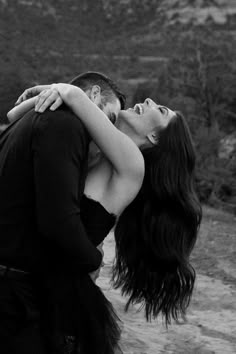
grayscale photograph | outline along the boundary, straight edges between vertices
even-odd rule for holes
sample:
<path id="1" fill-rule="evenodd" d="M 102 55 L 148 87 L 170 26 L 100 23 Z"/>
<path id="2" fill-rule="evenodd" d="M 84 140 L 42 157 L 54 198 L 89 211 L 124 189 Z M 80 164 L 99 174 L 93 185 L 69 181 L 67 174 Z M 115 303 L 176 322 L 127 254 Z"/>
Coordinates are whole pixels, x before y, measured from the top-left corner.
<path id="1" fill-rule="evenodd" d="M 236 52 L 236 0 L 0 0 L 0 354 L 236 354 Z"/>

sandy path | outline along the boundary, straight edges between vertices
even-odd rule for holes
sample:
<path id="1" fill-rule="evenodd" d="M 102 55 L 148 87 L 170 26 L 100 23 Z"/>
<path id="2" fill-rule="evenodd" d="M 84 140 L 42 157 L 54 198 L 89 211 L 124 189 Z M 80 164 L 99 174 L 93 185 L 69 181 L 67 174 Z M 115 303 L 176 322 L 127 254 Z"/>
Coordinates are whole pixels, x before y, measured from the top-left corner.
<path id="1" fill-rule="evenodd" d="M 125 299 L 121 297 L 120 292 L 111 288 L 109 281 L 112 262 L 114 255 L 114 238 L 112 233 L 107 237 L 104 248 L 105 252 L 105 265 L 97 282 L 103 290 L 106 296 L 110 299 L 123 323 L 124 328 L 122 334 L 121 346 L 124 354 L 156 354 L 160 353 L 175 354 L 185 353 L 188 354 L 236 354 L 236 284 L 235 280 L 236 274 L 235 269 L 236 267 L 234 259 L 236 249 L 235 244 L 236 219 L 223 213 L 216 212 L 216 216 L 211 209 L 207 209 L 201 233 L 201 241 L 197 247 L 194 256 L 194 261 L 197 272 L 197 282 L 191 305 L 190 305 L 187 318 L 187 322 L 183 324 L 172 324 L 167 331 L 163 325 L 160 318 L 157 322 L 147 323 L 144 318 L 143 312 L 137 312 L 137 308 L 131 308 L 128 313 L 124 312 Z M 214 247 L 219 251 L 218 239 L 221 244 L 223 231 L 228 227 L 227 239 L 232 236 L 231 248 L 228 254 L 223 252 L 221 257 L 217 253 L 217 264 L 212 266 L 208 264 L 211 257 L 214 260 L 216 253 L 211 252 L 211 256 L 204 257 L 202 249 L 209 251 L 212 247 L 211 236 L 215 231 L 216 225 L 218 233 L 214 240 Z M 213 221 L 215 217 L 217 219 L 219 213 L 221 221 Z"/>

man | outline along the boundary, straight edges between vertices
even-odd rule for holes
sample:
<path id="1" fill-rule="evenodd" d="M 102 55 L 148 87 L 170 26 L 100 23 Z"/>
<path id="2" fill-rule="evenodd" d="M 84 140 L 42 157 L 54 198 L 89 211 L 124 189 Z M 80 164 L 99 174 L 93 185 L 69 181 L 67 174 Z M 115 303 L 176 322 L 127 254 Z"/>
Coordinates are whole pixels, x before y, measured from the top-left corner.
<path id="1" fill-rule="evenodd" d="M 90 139 L 86 130 L 80 121 L 70 110 L 64 106 L 55 112 L 48 111 L 43 114 L 38 114 L 32 111 L 14 121 L 0 136 L 0 294 L 0 330 L 1 354 L 17 354 L 47 353 L 40 335 L 39 322 L 40 313 L 37 303 L 37 294 L 40 298 L 40 288 L 37 283 L 40 276 L 43 272 L 59 266 L 71 269 L 81 269 L 88 273 L 97 269 L 101 263 L 102 255 L 93 245 L 87 237 L 79 216 L 80 201 L 84 188 L 88 158 L 88 150 Z M 84 89 L 91 100 L 104 110 L 108 116 L 116 115 L 118 111 L 124 104 L 124 97 L 110 79 L 100 73 L 90 72 L 81 75 L 70 82 Z"/>

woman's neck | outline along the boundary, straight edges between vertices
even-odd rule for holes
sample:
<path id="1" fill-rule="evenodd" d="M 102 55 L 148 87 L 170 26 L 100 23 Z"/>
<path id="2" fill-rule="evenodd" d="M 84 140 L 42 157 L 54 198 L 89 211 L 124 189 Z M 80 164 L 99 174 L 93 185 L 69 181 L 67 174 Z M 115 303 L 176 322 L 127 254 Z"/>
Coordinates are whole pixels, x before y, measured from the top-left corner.
<path id="1" fill-rule="evenodd" d="M 140 138 L 131 127 L 123 122 L 118 120 L 116 124 L 115 123 L 116 128 L 126 135 L 141 149 L 142 145 L 144 144 L 141 140 Z"/>

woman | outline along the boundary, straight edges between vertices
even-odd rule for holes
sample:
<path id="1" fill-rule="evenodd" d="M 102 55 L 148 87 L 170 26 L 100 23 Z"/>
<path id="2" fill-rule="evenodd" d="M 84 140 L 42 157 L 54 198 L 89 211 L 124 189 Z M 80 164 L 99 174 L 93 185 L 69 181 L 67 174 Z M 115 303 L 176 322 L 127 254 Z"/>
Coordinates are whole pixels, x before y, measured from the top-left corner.
<path id="1" fill-rule="evenodd" d="M 42 92 L 36 100 L 36 111 L 41 112 L 49 106 L 54 110 L 64 101 L 83 122 L 94 140 L 105 156 L 89 172 L 86 183 L 85 194 L 98 201 L 108 212 L 119 216 L 115 229 L 116 251 L 116 257 L 113 269 L 113 280 L 115 287 L 121 287 L 122 293 L 129 297 L 126 308 L 131 304 L 136 303 L 144 305 L 147 321 L 161 313 L 167 325 L 171 323 L 171 319 L 177 320 L 184 315 L 192 294 L 195 277 L 195 272 L 189 262 L 189 257 L 196 240 L 197 234 L 201 219 L 201 208 L 194 190 L 194 177 L 195 155 L 190 133 L 186 123 L 182 115 L 158 104 L 149 99 L 131 109 L 120 111 L 114 127 L 103 113 L 88 98 L 80 88 L 65 84 L 53 85 L 49 90 Z"/>

